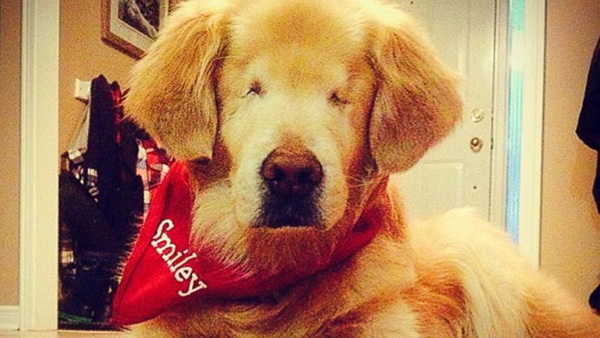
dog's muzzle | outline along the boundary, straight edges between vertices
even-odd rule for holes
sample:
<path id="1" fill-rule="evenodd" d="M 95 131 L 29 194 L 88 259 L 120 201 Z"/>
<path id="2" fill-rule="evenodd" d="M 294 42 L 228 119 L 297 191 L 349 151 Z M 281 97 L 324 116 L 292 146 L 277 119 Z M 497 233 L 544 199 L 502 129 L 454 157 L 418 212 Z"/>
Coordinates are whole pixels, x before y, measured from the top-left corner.
<path id="1" fill-rule="evenodd" d="M 284 226 L 318 226 L 320 213 L 316 204 L 324 174 L 321 164 L 313 153 L 305 149 L 300 150 L 283 147 L 279 147 L 272 151 L 263 162 L 260 171 L 263 182 L 263 202 L 259 224 L 269 227 L 276 228 Z"/>

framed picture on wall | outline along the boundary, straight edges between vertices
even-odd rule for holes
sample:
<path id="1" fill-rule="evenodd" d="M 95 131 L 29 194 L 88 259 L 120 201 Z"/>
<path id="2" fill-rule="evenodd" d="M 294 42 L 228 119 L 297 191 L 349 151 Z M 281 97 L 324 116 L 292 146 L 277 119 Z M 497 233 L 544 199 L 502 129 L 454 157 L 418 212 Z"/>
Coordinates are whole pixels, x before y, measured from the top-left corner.
<path id="1" fill-rule="evenodd" d="M 156 39 L 157 33 L 167 16 L 170 8 L 176 0 L 102 0 L 102 39 L 129 55 L 135 58 L 141 58 L 151 43 Z"/>

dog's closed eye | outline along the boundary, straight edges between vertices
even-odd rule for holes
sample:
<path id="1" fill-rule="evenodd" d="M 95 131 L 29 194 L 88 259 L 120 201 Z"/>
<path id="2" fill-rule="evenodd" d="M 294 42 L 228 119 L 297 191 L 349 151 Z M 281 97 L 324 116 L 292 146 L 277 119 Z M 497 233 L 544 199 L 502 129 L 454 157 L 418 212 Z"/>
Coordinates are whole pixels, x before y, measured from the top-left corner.
<path id="1" fill-rule="evenodd" d="M 349 103 L 349 101 L 341 96 L 338 91 L 333 90 L 329 95 L 329 99 L 328 97 L 329 102 L 336 106 L 341 106 L 345 105 Z"/>
<path id="2" fill-rule="evenodd" d="M 245 96 L 252 96 L 256 95 L 257 96 L 261 96 L 263 93 L 263 91 L 261 83 L 257 81 L 254 81 L 249 87 L 249 88 Z"/>

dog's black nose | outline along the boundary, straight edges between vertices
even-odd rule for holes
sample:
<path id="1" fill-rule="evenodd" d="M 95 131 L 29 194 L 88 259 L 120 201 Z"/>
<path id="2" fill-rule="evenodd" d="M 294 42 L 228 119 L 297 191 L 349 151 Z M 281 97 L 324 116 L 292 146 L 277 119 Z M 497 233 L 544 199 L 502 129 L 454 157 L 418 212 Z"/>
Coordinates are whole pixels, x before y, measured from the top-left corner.
<path id="1" fill-rule="evenodd" d="M 280 147 L 271 152 L 264 161 L 261 168 L 261 174 L 271 192 L 277 195 L 289 197 L 303 197 L 308 195 L 323 181 L 323 173 L 322 166 L 313 153 L 307 150 L 298 151 Z"/>

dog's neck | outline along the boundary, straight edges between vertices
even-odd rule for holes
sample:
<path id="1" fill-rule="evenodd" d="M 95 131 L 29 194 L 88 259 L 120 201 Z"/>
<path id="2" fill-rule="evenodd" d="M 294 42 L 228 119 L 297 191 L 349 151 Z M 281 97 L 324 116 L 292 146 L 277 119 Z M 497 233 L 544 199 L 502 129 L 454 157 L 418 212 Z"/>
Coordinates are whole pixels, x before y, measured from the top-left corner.
<path id="1" fill-rule="evenodd" d="M 289 297 L 290 293 L 294 293 L 297 288 L 302 286 L 307 279 L 317 278 L 321 275 L 329 273 L 329 271 L 345 264 L 368 247 L 377 236 L 383 235 L 389 238 L 393 238 L 398 242 L 404 242 L 406 236 L 405 221 L 400 207 L 399 198 L 396 191 L 393 187 L 388 187 L 389 179 L 387 176 L 380 176 L 369 180 L 364 192 L 364 205 L 360 205 L 361 212 L 354 224 L 350 227 L 351 231 L 356 233 L 367 232 L 372 232 L 372 235 L 365 244 L 355 248 L 350 248 L 350 253 L 347 255 L 342 254 L 343 259 L 333 259 L 331 263 L 325 270 L 317 272 L 313 275 L 300 279 L 295 283 L 269 293 L 258 296 L 241 298 L 230 301 L 233 304 L 254 306 L 258 304 L 270 306 L 275 305 Z"/>

